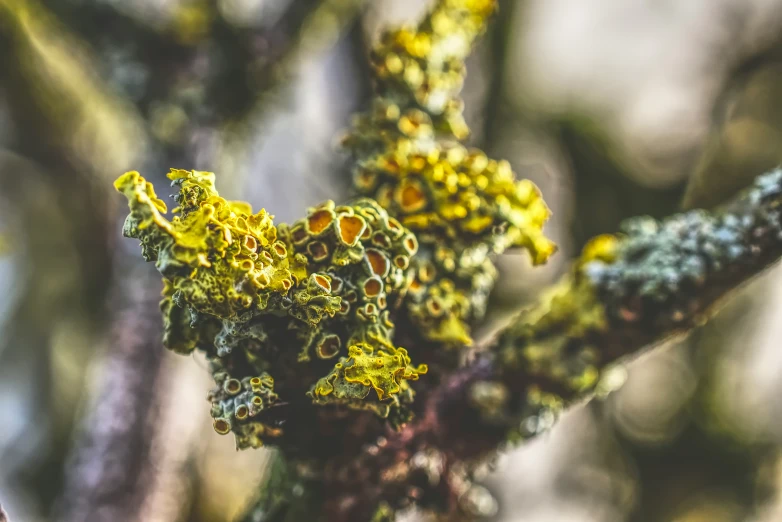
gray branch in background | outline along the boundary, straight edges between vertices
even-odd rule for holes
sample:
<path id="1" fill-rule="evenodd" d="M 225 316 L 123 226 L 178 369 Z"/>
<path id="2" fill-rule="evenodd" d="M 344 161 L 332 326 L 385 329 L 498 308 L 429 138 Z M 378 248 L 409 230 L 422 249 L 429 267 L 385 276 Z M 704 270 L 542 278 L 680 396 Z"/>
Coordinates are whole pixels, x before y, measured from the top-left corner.
<path id="1" fill-rule="evenodd" d="M 110 349 L 102 366 L 95 403 L 83 425 L 84 430 L 72 455 L 65 482 L 66 488 L 59 505 L 55 507 L 54 520 L 65 522 L 134 520 L 148 487 L 144 479 L 155 428 L 154 402 L 156 384 L 160 370 L 162 325 L 158 307 L 160 283 L 144 265 L 120 272 L 115 289 L 111 309 L 115 310 L 109 339 Z"/>

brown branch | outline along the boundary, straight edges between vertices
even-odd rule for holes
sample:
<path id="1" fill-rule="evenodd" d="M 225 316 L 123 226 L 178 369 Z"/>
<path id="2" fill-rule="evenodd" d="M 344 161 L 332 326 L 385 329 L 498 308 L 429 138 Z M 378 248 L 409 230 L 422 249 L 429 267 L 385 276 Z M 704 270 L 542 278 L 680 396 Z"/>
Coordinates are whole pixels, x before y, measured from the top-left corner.
<path id="1" fill-rule="evenodd" d="M 9 519 L 1 504 L 0 505 L 0 522 L 9 522 Z"/>
<path id="2" fill-rule="evenodd" d="M 122 280 L 115 286 L 114 301 L 110 308 L 116 311 L 111 329 L 109 348 L 103 366 L 94 405 L 84 424 L 84 432 L 79 439 L 79 445 L 72 456 L 66 477 L 66 488 L 53 518 L 62 521 L 100 521 L 133 520 L 147 492 L 148 486 L 143 479 L 149 458 L 154 422 L 153 408 L 156 383 L 160 369 L 162 327 L 158 307 L 160 282 L 151 276 L 149 267 L 142 266 L 135 271 L 127 269 L 117 276 Z"/>
<path id="3" fill-rule="evenodd" d="M 522 313 L 511 328 L 471 364 L 454 373 L 429 395 L 420 419 L 366 449 L 359 458 L 334 462 L 325 475 L 330 477 L 327 509 L 329 520 L 367 520 L 383 502 L 397 508 L 412 500 L 426 507 L 453 511 L 463 490 L 464 463 L 485 457 L 509 440 L 524 440 L 548 429 L 565 406 L 590 398 L 598 388 L 599 377 L 614 363 L 672 335 L 684 333 L 704 321 L 723 297 L 782 257 L 782 170 L 759 177 L 754 185 L 718 214 L 696 211 L 674 216 L 660 223 L 642 218 L 625 223 L 626 235 L 598 238 L 586 247 L 579 264 L 538 305 Z"/>

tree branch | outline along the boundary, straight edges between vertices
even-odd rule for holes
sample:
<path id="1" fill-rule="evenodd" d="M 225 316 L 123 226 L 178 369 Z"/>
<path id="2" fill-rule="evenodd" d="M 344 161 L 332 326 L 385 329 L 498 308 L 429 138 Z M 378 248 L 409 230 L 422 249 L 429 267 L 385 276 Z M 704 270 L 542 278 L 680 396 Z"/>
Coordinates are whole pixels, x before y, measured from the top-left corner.
<path id="1" fill-rule="evenodd" d="M 330 520 L 366 520 L 383 501 L 395 507 L 413 500 L 426 506 L 432 499 L 446 499 L 445 509 L 456 510 L 462 464 L 485 456 L 507 441 L 528 439 L 550 427 L 564 407 L 593 396 L 603 373 L 621 358 L 637 354 L 642 348 L 703 323 L 723 297 L 782 257 L 782 169 L 763 175 L 727 207 L 715 213 L 693 211 L 656 222 L 649 217 L 626 221 L 623 235 L 598 237 L 587 246 L 572 272 L 562 279 L 536 306 L 521 313 L 511 328 L 478 355 L 473 363 L 454 373 L 430 394 L 420 419 L 370 447 L 357 460 L 334 463 L 326 475 L 330 477 L 327 512 Z"/>
<path id="2" fill-rule="evenodd" d="M 9 519 L 1 504 L 0 505 L 0 522 L 9 522 Z"/>
<path id="3" fill-rule="evenodd" d="M 323 485 L 321 481 L 309 477 L 291 461 L 285 458 L 280 452 L 276 452 L 271 458 L 265 474 L 265 479 L 260 489 L 260 493 L 253 505 L 241 518 L 241 522 L 296 522 L 302 520 L 317 520 L 323 501 Z"/>
<path id="4" fill-rule="evenodd" d="M 159 295 L 158 283 L 151 280 L 146 265 L 134 273 L 123 272 L 116 287 L 112 309 L 117 311 L 113 321 L 110 338 L 111 349 L 104 364 L 97 402 L 90 410 L 79 445 L 72 456 L 66 479 L 66 488 L 56 512 L 56 519 L 64 521 L 91 520 L 134 520 L 149 487 L 144 479 L 149 463 L 150 446 L 153 439 L 155 385 L 160 372 L 160 360 L 163 352 L 159 342 L 162 332 L 158 307 Z"/>

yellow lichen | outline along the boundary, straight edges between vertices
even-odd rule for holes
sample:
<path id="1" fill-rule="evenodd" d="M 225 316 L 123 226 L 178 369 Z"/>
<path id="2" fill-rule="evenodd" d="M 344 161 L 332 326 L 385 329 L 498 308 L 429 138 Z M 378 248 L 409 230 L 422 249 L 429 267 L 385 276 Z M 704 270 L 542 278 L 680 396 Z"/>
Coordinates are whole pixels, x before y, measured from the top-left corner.
<path id="1" fill-rule="evenodd" d="M 343 404 L 356 409 L 372 409 L 382 416 L 386 416 L 389 411 L 389 406 L 396 403 L 400 394 L 411 394 L 406 381 L 417 380 L 420 375 L 427 373 L 427 365 L 411 366 L 411 361 L 405 349 L 390 347 L 378 348 L 366 343 L 358 343 L 349 347 L 348 358 L 342 358 L 335 366 L 331 373 L 317 382 L 309 393 L 316 404 Z M 367 397 L 371 390 L 375 390 L 376 400 Z"/>
<path id="2" fill-rule="evenodd" d="M 423 364 L 416 367 L 410 366 L 410 359 L 405 348 L 398 348 L 392 353 L 387 353 L 381 349 L 376 351 L 368 344 L 357 344 L 349 348 L 349 360 L 344 364 L 345 381 L 370 386 L 376 391 L 379 400 L 381 400 L 401 392 L 401 380 L 417 380 L 419 375 L 427 373 L 428 367 Z"/>
<path id="3" fill-rule="evenodd" d="M 521 247 L 528 251 L 534 264 L 544 263 L 557 247 L 543 234 L 543 227 L 551 213 L 532 181 L 516 179 L 508 162 L 489 158 L 480 150 L 466 148 L 459 143 L 469 132 L 463 116 L 463 104 L 459 97 L 465 75 L 464 62 L 475 39 L 484 32 L 487 19 L 497 6 L 494 0 L 444 0 L 438 2 L 417 27 L 405 27 L 385 33 L 370 55 L 378 92 L 371 110 L 359 117 L 343 143 L 357 158 L 353 176 L 356 191 L 375 200 L 415 234 L 425 255 L 410 260 L 412 268 L 423 263 L 436 267 L 436 277 L 419 277 L 413 284 L 421 290 L 411 293 L 411 312 L 425 339 L 448 344 L 469 344 L 469 325 L 483 316 L 487 295 L 494 283 L 495 269 L 488 257 L 513 247 Z M 428 287 L 444 278 L 452 283 L 445 308 L 423 302 L 434 296 Z M 439 259 L 432 259 L 434 252 L 451 251 Z M 375 244 L 384 245 L 384 237 L 378 236 Z M 426 317 L 427 309 L 436 315 Z"/>
<path id="4" fill-rule="evenodd" d="M 175 198 L 179 206 L 174 210 L 176 214 L 170 221 L 161 214 L 167 210 L 164 202 L 155 196 L 153 186 L 136 172 L 129 172 L 119 178 L 114 186 L 128 198 L 131 213 L 125 223 L 125 235 L 140 239 L 146 259 L 155 261 L 158 268 L 173 288 L 171 293 L 177 301 L 186 303 L 194 312 L 207 314 L 221 318 L 230 318 L 248 309 L 265 307 L 270 294 L 287 292 L 293 275 L 302 276 L 304 268 L 278 253 L 285 253 L 285 247 L 276 245 L 277 231 L 265 210 L 252 214 L 248 205 L 230 202 L 220 197 L 214 187 L 214 174 L 173 169 L 168 176 L 181 191 Z"/>

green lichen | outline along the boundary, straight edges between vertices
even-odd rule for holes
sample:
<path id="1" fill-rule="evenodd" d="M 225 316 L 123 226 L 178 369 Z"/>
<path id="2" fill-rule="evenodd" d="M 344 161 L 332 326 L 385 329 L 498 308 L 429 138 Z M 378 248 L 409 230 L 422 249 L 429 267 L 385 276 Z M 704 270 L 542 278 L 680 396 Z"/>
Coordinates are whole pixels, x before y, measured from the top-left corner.
<path id="1" fill-rule="evenodd" d="M 416 237 L 375 202 L 364 198 L 339 207 L 330 201 L 309 209 L 307 216 L 291 225 L 275 226 L 271 215 L 262 210 L 254 214 L 247 203 L 225 201 L 216 191 L 214 173 L 173 169 L 168 176 L 176 190 L 174 218 L 165 218 L 166 206 L 156 195 L 151 184 L 134 171 L 121 176 L 114 185 L 128 198 L 130 211 L 124 227 L 125 235 L 140 240 L 144 259 L 155 262 L 165 281 L 160 308 L 164 321 L 164 346 L 178 353 L 188 354 L 197 349 L 206 353 L 218 388 L 210 394 L 215 428 L 218 433 L 234 432 L 239 447 L 258 447 L 265 438 L 281 436 L 279 427 L 265 420 L 265 413 L 286 398 L 309 395 L 315 404 L 342 404 L 354 409 L 369 409 L 384 417 L 412 399 L 412 391 L 407 382 L 426 372 L 426 365 L 412 366 L 407 351 L 393 343 L 394 325 L 389 314 L 406 293 L 413 279 L 411 261 L 418 249 Z M 335 390 L 327 393 L 320 383 L 329 381 Z M 328 375 L 319 381 L 313 375 L 321 370 Z M 393 418 L 408 418 L 408 413 L 396 413 Z"/>
<path id="2" fill-rule="evenodd" d="M 523 394 L 526 400 L 520 434 L 526 438 L 551 425 L 562 408 L 571 401 L 594 392 L 606 367 L 623 356 L 675 332 L 683 332 L 702 322 L 716 299 L 776 258 L 782 233 L 781 203 L 782 193 L 782 170 L 778 169 L 762 176 L 729 206 L 714 212 L 698 210 L 675 215 L 661 221 L 646 217 L 634 218 L 623 223 L 619 234 L 600 236 L 588 243 L 569 274 L 542 296 L 537 306 L 524 311 L 497 342 L 500 365 L 520 382 L 529 382 Z"/>
<path id="3" fill-rule="evenodd" d="M 611 320 L 620 324 L 642 323 L 649 329 L 670 328 L 688 321 L 700 302 L 697 296 L 703 294 L 717 274 L 729 272 L 728 268 L 751 264 L 766 248 L 766 244 L 782 236 L 778 199 L 782 193 L 782 169 L 777 169 L 759 177 L 732 206 L 715 213 L 697 210 L 672 216 L 660 222 L 650 217 L 639 217 L 623 222 L 615 259 L 611 261 L 595 260 L 585 265 L 585 273 L 597 290 Z"/>
<path id="4" fill-rule="evenodd" d="M 515 179 L 508 161 L 491 159 L 478 149 L 468 149 L 459 143 L 469 132 L 463 117 L 463 104 L 459 97 L 465 74 L 464 62 L 474 40 L 484 32 L 486 19 L 495 9 L 493 0 L 440 1 L 417 27 L 407 27 L 387 32 L 370 55 L 378 94 L 369 113 L 358 116 L 344 143 L 357 160 L 353 173 L 354 189 L 360 194 L 373 198 L 403 225 L 415 233 L 421 244 L 421 255 L 412 261 L 418 275 L 410 301 L 410 317 L 425 339 L 448 345 L 470 344 L 469 325 L 484 316 L 486 298 L 497 278 L 491 256 L 512 247 L 525 247 L 535 264 L 543 263 L 556 249 L 541 229 L 551 213 L 532 181 Z"/>
<path id="5" fill-rule="evenodd" d="M 419 246 L 414 235 L 402 226 L 374 201 L 367 199 L 359 199 L 347 205 L 337 206 L 330 201 L 309 210 L 307 217 L 289 226 L 281 224 L 280 233 L 295 254 L 305 257 L 308 269 L 323 275 L 318 281 L 340 300 L 339 310 L 327 326 L 318 330 L 303 347 L 299 360 L 308 360 L 313 353 L 323 359 L 334 357 L 339 353 L 334 346 L 336 339 L 345 339 L 345 347 L 361 342 L 381 347 L 391 345 L 393 326 L 388 309 L 410 285 L 410 262 Z"/>
<path id="6" fill-rule="evenodd" d="M 263 436 L 273 428 L 261 422 L 254 422 L 255 418 L 263 411 L 274 405 L 280 399 L 274 391 L 274 380 L 267 372 L 257 376 L 249 376 L 239 380 L 234 377 L 227 371 L 219 359 L 214 359 L 211 364 L 212 373 L 217 386 L 209 393 L 208 398 L 212 402 L 211 414 L 215 431 L 221 434 L 234 433 L 239 447 L 259 447 L 263 445 Z"/>
<path id="7" fill-rule="evenodd" d="M 309 393 L 316 404 L 343 404 L 355 409 L 370 409 L 386 418 L 392 405 L 399 405 L 398 394 L 405 393 L 408 403 L 413 394 L 404 381 L 417 379 L 419 373 L 426 373 L 426 366 L 412 367 L 406 351 L 393 344 L 394 324 L 391 319 L 390 310 L 408 290 L 413 277 L 410 264 L 419 247 L 415 236 L 374 201 L 364 198 L 339 207 L 330 201 L 309 210 L 307 216 L 289 226 L 281 224 L 280 235 L 296 254 L 305 256 L 308 268 L 322 274 L 320 282 L 341 300 L 339 312 L 318 328 L 301 331 L 302 349 L 299 361 L 308 361 L 314 355 L 321 359 L 331 359 L 347 352 L 347 356 L 339 357 L 332 371 L 314 385 Z M 372 365 L 363 364 L 371 355 Z M 373 389 L 377 392 L 373 398 L 369 392 Z"/>
<path id="8" fill-rule="evenodd" d="M 356 409 L 371 409 L 383 418 L 388 416 L 392 406 L 398 405 L 400 400 L 410 402 L 412 394 L 407 381 L 418 379 L 419 375 L 427 373 L 427 365 L 414 367 L 405 349 L 389 346 L 381 349 L 365 343 L 359 343 L 349 347 L 349 357 L 338 362 L 332 372 L 316 383 L 310 393 L 316 405 L 332 403 L 343 404 Z M 377 397 L 368 397 L 373 389 Z"/>
<path id="9" fill-rule="evenodd" d="M 174 210 L 175 215 L 170 222 L 161 214 L 167 211 L 165 203 L 156 197 L 153 187 L 136 172 L 129 172 L 115 181 L 115 187 L 128 198 L 131 212 L 124 224 L 124 236 L 140 239 L 145 260 L 154 261 L 159 271 L 172 287 L 171 300 L 179 306 L 188 309 L 192 315 L 205 314 L 221 318 L 232 318 L 244 312 L 266 310 L 271 298 L 282 295 L 292 287 L 296 278 L 304 274 L 303 268 L 285 254 L 283 245 L 277 241 L 277 231 L 270 216 L 263 210 L 253 215 L 246 204 L 226 201 L 214 191 L 214 174 L 205 172 L 173 170 L 167 175 L 180 190 L 175 200 L 181 205 Z"/>

